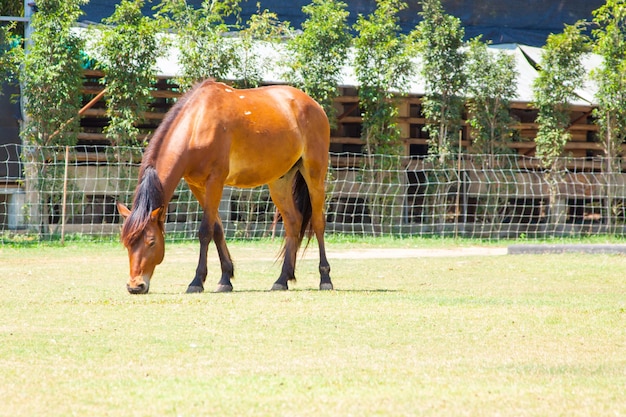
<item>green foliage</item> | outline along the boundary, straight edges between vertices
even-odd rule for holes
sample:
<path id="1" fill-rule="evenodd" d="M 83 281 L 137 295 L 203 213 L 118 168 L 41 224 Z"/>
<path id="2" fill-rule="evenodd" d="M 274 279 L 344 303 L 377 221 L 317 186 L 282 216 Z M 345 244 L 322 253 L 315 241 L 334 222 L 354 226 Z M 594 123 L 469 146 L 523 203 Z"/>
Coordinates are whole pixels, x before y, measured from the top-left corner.
<path id="1" fill-rule="evenodd" d="M 466 80 L 464 69 L 465 57 L 462 51 L 464 32 L 460 19 L 445 13 L 441 4 L 440 0 L 423 0 L 421 15 L 423 19 L 418 25 L 413 35 L 417 40 L 417 45 L 422 60 L 421 73 L 425 83 L 425 94 L 422 104 L 422 111 L 427 121 L 425 128 L 429 135 L 429 154 L 438 156 L 442 162 L 452 150 L 452 144 L 456 142 L 462 119 L 463 101 L 460 95 Z"/>
<path id="2" fill-rule="evenodd" d="M 10 38 L 20 38 L 24 32 L 24 22 L 0 22 L 0 55 L 2 55 L 2 50 L 6 50 L 6 40 Z M 24 16 L 24 0 L 3 0 L 0 3 L 0 16 L 10 16 L 17 17 Z M 0 63 L 0 77 L 1 77 L 7 74 L 2 72 L 2 63 Z"/>
<path id="3" fill-rule="evenodd" d="M 354 69 L 359 83 L 359 98 L 363 118 L 362 135 L 366 145 L 365 153 L 398 155 L 403 153 L 403 147 L 400 141 L 400 133 L 396 121 L 398 110 L 395 98 L 406 91 L 410 74 L 413 68 L 411 58 L 413 52 L 411 39 L 400 33 L 398 22 L 398 13 L 406 7 L 406 3 L 399 0 L 377 0 L 377 9 L 367 17 L 360 15 L 354 27 L 358 35 L 354 41 L 355 49 Z"/>
<path id="4" fill-rule="evenodd" d="M 25 141 L 41 145 L 72 145 L 76 143 L 77 137 L 78 121 L 76 117 L 81 104 L 82 71 L 80 52 L 84 42 L 70 30 L 81 13 L 80 5 L 85 4 L 87 0 L 39 0 L 37 4 L 39 11 L 33 15 L 31 24 L 33 31 L 28 52 L 24 58 L 21 78 L 24 88 L 22 92 L 26 98 L 24 106 L 27 118 L 25 127 L 22 133 Z"/>
<path id="5" fill-rule="evenodd" d="M 24 4 L 23 0 L 3 0 L 0 4 L 0 16 L 23 16 L 23 6 Z"/>
<path id="6" fill-rule="evenodd" d="M 17 83 L 19 76 L 19 66 L 23 59 L 23 50 L 21 46 L 21 37 L 15 34 L 13 31 L 16 26 L 15 22 L 11 24 L 0 26 L 0 78 L 3 80 L 0 84 L 0 95 L 2 95 L 2 82 Z"/>
<path id="7" fill-rule="evenodd" d="M 509 103 L 516 95 L 516 84 L 517 74 L 514 56 L 503 53 L 495 54 L 491 53 L 486 44 L 478 37 L 470 41 L 466 65 L 467 79 L 466 91 L 468 100 L 467 104 L 469 112 L 468 122 L 472 128 L 474 138 L 473 147 L 476 152 L 486 154 L 492 154 L 510 152 L 505 145 L 511 138 L 513 120 L 509 112 Z"/>
<path id="8" fill-rule="evenodd" d="M 235 44 L 235 60 L 233 63 L 233 69 L 235 80 L 234 85 L 241 88 L 246 88 L 257 87 L 262 83 L 265 72 L 270 69 L 271 62 L 255 49 L 255 44 L 263 43 L 265 47 L 271 48 L 272 44 L 290 32 L 289 23 L 279 21 L 277 15 L 267 10 L 259 11 L 255 14 L 253 14 L 247 23 L 246 27 L 239 31 L 237 40 Z"/>
<path id="9" fill-rule="evenodd" d="M 346 60 L 347 51 L 351 42 L 351 38 L 346 21 L 349 14 L 346 3 L 338 0 L 315 0 L 301 10 L 309 17 L 302 25 L 302 33 L 292 38 L 287 44 L 287 49 L 290 53 L 287 64 L 289 68 L 287 75 L 289 82 L 300 88 L 321 104 L 329 118 L 332 127 L 336 125 L 336 110 L 333 105 L 333 101 L 339 94 L 337 87 L 340 81 L 342 67 Z"/>
<path id="10" fill-rule="evenodd" d="M 604 63 L 591 74 L 599 86 L 596 96 L 598 107 L 595 113 L 600 130 L 600 134 L 605 151 L 608 157 L 614 157 L 621 153 L 621 147 L 626 137 L 626 2 L 622 0 L 608 0 L 605 5 L 594 11 L 594 22 L 598 27 L 592 31 L 595 40 L 594 52 L 602 56 Z"/>
<path id="11" fill-rule="evenodd" d="M 558 158 L 563 155 L 564 146 L 571 136 L 567 129 L 570 123 L 569 102 L 576 97 L 575 89 L 583 83 L 585 71 L 581 63 L 582 53 L 588 50 L 588 44 L 586 38 L 582 33 L 582 24 L 578 23 L 574 25 L 566 25 L 563 32 L 559 34 L 551 34 L 547 40 L 541 62 L 541 70 L 533 85 L 534 105 L 538 110 L 537 122 L 539 126 L 536 138 L 536 153 L 545 167 L 553 170 L 557 168 Z"/>
<path id="12" fill-rule="evenodd" d="M 115 9 L 113 15 L 103 21 L 107 26 L 101 29 L 101 37 L 97 42 L 98 67 L 104 70 L 105 74 L 107 110 L 110 121 L 104 131 L 112 143 L 119 145 L 139 145 L 138 135 L 139 131 L 134 125 L 141 117 L 142 112 L 146 111 L 151 98 L 150 88 L 156 77 L 155 63 L 162 50 L 157 34 L 159 27 L 157 21 L 141 14 L 142 0 L 123 0 Z"/>
<path id="13" fill-rule="evenodd" d="M 229 26 L 225 22 L 225 18 L 232 15 L 238 16 L 240 11 L 239 0 L 207 0 L 203 1 L 200 8 L 196 9 L 187 4 L 185 0 L 174 0 L 161 3 L 159 14 L 168 26 L 178 35 L 177 44 L 182 75 L 176 80 L 184 91 L 197 82 L 209 78 L 224 80 L 234 67 L 238 58 L 235 43 L 224 36 L 229 30 Z"/>

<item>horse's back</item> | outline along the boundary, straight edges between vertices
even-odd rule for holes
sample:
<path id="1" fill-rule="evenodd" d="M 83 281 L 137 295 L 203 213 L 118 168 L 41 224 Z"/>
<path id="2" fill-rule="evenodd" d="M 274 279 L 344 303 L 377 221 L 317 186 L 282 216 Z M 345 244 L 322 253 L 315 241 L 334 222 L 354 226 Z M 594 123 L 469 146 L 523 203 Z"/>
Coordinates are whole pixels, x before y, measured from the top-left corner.
<path id="1" fill-rule="evenodd" d="M 263 116 L 269 118 L 279 125 L 292 122 L 299 117 L 313 118 L 314 123 L 319 124 L 321 128 L 329 122 L 321 106 L 304 92 L 291 86 L 281 85 L 267 86 L 249 89 L 236 89 L 225 84 L 216 82 L 206 82 L 209 93 L 207 97 L 214 97 L 219 96 L 221 106 L 219 110 L 230 120 L 245 125 L 250 123 L 259 124 L 264 124 Z"/>
<path id="2" fill-rule="evenodd" d="M 302 158 L 316 158 L 322 160 L 327 157 L 330 138 L 330 131 L 327 117 L 320 105 L 302 91 L 289 86 L 270 86 L 251 89 L 236 89 L 225 84 L 214 82 L 205 82 L 201 87 L 202 93 L 205 97 L 202 118 L 212 125 L 212 135 L 208 135 L 204 138 L 197 138 L 196 142 L 205 140 L 208 147 L 223 149 L 227 145 L 229 158 L 226 184 L 241 187 L 253 187 L 273 181 L 282 176 Z"/>

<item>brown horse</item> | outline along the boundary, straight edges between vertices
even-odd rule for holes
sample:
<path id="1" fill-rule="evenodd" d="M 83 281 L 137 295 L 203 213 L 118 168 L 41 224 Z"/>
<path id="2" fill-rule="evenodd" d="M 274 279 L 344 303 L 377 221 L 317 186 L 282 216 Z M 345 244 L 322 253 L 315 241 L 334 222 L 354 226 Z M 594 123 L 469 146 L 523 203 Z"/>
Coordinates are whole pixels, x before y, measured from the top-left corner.
<path id="1" fill-rule="evenodd" d="M 147 293 L 155 267 L 162 262 L 164 255 L 164 223 L 167 206 L 180 180 L 184 178 L 203 209 L 203 217 L 199 230 L 200 254 L 195 276 L 187 289 L 187 293 L 202 292 L 207 274 L 207 252 L 210 241 L 215 240 L 222 272 L 216 292 L 232 292 L 233 264 L 225 241 L 224 230 L 218 212 L 224 185 L 246 188 L 268 184 L 271 197 L 283 219 L 285 232 L 284 261 L 281 273 L 271 290 L 288 290 L 288 280 L 293 280 L 297 252 L 305 236 L 314 234 L 319 245 L 320 290 L 333 290 L 324 243 L 324 229 L 325 179 L 327 170 L 330 131 L 328 120 L 322 108 L 302 91 L 286 86 L 274 86 L 240 91 L 219 82 L 205 81 L 186 93 L 170 110 L 154 134 L 143 156 L 132 210 L 118 202 L 118 210 L 125 219 L 120 238 L 128 251 L 130 266 L 130 278 L 126 287 L 131 294 Z"/>

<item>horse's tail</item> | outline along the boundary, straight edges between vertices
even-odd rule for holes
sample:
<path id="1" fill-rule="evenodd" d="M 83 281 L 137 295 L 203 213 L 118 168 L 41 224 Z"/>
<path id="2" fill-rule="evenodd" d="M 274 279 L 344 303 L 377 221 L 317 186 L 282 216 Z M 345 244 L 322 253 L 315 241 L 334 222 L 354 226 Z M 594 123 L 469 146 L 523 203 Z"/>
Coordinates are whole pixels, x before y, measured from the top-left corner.
<path id="1" fill-rule="evenodd" d="M 312 206 L 308 186 L 301 173 L 297 171 L 294 178 L 293 188 L 292 193 L 296 207 L 302 216 L 302 223 L 296 244 L 296 250 L 299 249 L 305 237 L 307 237 L 310 242 L 313 232 L 311 224 L 312 212 Z"/>
<path id="2" fill-rule="evenodd" d="M 311 224 L 312 210 L 311 202 L 307 184 L 302 175 L 295 166 L 296 172 L 293 181 L 292 190 L 292 194 L 296 208 L 302 214 L 302 224 L 297 236 L 297 239 L 295 243 L 295 251 L 297 252 L 301 246 L 301 245 L 306 236 L 310 242 L 313 232 Z M 286 241 L 284 241 L 281 249 L 276 259 L 284 257 L 287 249 L 286 245 Z"/>

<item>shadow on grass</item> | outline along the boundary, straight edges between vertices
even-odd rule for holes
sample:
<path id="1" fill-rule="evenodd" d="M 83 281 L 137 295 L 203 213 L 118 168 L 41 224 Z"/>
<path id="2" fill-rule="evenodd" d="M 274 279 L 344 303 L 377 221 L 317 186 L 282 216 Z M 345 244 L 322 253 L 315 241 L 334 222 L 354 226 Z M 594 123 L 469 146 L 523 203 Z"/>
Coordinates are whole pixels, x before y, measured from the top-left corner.
<path id="1" fill-rule="evenodd" d="M 169 292 L 151 291 L 147 294 L 140 294 L 135 296 L 166 295 L 183 295 L 193 297 L 193 296 L 208 295 L 215 295 L 215 296 L 223 294 L 227 296 L 233 294 L 238 294 L 270 293 L 280 294 L 293 293 L 330 293 L 328 294 L 337 293 L 396 293 L 400 292 L 399 290 L 381 289 L 337 289 L 330 291 L 323 291 L 318 289 L 310 288 L 308 289 L 305 288 L 301 289 L 290 289 L 286 291 L 277 291 L 258 289 L 244 289 L 238 290 L 236 289 L 231 292 L 222 292 L 222 293 L 211 291 L 205 291 L 201 293 L 186 294 L 185 292 Z"/>

